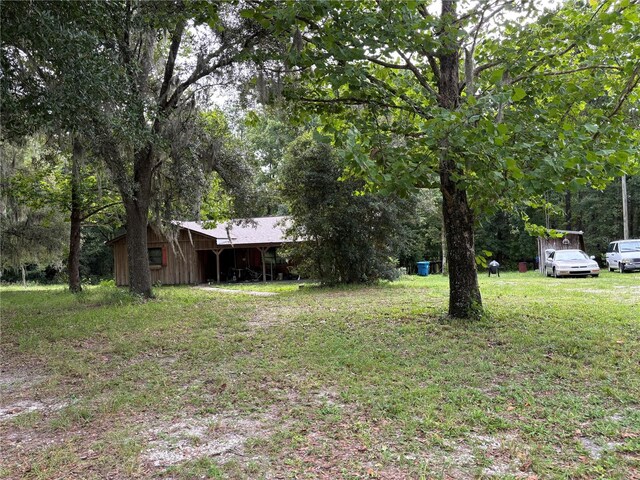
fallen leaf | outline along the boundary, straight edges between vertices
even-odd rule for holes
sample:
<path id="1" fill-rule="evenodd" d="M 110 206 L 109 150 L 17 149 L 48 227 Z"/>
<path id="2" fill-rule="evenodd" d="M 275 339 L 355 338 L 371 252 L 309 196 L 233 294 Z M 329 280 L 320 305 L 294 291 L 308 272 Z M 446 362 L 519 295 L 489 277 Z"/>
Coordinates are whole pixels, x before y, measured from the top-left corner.
<path id="1" fill-rule="evenodd" d="M 520 471 L 524 472 L 530 469 L 532 465 L 532 461 L 530 460 L 526 460 L 520 467 Z M 532 477 L 531 475 L 527 477 L 527 479 L 531 479 Z M 533 477 L 537 478 L 536 474 L 535 476 L 534 474 Z"/>

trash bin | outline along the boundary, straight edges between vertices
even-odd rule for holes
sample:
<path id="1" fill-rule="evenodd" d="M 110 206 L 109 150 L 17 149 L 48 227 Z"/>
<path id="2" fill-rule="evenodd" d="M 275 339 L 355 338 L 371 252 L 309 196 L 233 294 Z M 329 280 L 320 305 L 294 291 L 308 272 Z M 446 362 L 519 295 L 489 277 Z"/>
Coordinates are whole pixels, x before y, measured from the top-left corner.
<path id="1" fill-rule="evenodd" d="M 428 276 L 429 274 L 429 270 L 430 262 L 428 261 L 420 261 L 422 262 L 417 262 L 417 274 L 420 276 Z"/>
<path id="2" fill-rule="evenodd" d="M 519 262 L 518 267 L 518 269 L 520 273 L 524 273 L 527 272 L 527 263 L 525 262 Z"/>

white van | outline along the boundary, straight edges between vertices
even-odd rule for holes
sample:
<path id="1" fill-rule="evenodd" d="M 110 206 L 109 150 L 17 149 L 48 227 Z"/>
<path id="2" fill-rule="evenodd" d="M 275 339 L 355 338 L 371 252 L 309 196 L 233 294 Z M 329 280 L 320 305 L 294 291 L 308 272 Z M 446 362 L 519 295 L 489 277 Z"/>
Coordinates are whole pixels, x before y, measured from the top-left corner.
<path id="1" fill-rule="evenodd" d="M 606 259 L 609 271 L 617 270 L 621 273 L 636 270 L 640 270 L 640 239 L 634 239 L 630 240 L 620 240 L 609 243 L 606 254 Z"/>

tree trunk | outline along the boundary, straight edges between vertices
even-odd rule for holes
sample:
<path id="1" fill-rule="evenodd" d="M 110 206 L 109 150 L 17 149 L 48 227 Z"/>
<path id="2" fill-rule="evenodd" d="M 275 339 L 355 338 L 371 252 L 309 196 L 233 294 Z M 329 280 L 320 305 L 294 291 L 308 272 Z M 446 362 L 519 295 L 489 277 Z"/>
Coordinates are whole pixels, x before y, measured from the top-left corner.
<path id="1" fill-rule="evenodd" d="M 73 141 L 71 188 L 70 239 L 68 260 L 69 290 L 73 293 L 79 293 L 82 289 L 80 275 L 81 226 L 82 219 L 81 202 L 79 189 L 80 185 L 80 164 L 84 151 L 81 141 L 75 137 Z"/>
<path id="2" fill-rule="evenodd" d="M 440 169 L 440 186 L 443 197 L 443 223 L 446 240 L 450 290 L 449 301 L 449 316 L 456 318 L 477 318 L 482 312 L 482 301 L 478 283 L 475 260 L 474 230 L 474 217 L 464 188 L 459 188 L 454 178 L 463 176 L 464 172 L 456 163 L 455 153 L 445 137 L 441 142 Z M 459 73 L 459 47 L 453 35 L 445 33 L 442 37 L 442 46 L 438 56 L 440 65 L 439 88 L 439 105 L 449 110 L 456 110 L 459 105 L 460 96 Z M 446 25 L 456 20 L 456 2 L 452 0 L 442 0 L 442 18 Z M 448 30 L 445 26 L 444 33 Z"/>
<path id="3" fill-rule="evenodd" d="M 444 206 L 439 210 L 441 210 L 441 233 L 442 267 L 441 273 L 444 277 L 448 275 L 448 268 L 447 257 L 448 253 L 447 242 L 445 233 L 444 218 Z"/>
<path id="4" fill-rule="evenodd" d="M 466 191 L 458 188 L 451 176 L 456 170 L 455 162 L 446 157 L 446 150 L 442 156 L 440 165 L 441 188 L 443 195 L 443 208 L 444 226 L 447 248 L 447 260 L 449 276 L 449 316 L 456 318 L 474 318 L 482 314 L 482 303 L 477 276 L 475 260 L 474 229 L 474 217 L 467 199 Z"/>
<path id="5" fill-rule="evenodd" d="M 23 263 L 21 266 L 22 281 L 23 287 L 27 288 L 26 277 L 26 269 Z"/>
<path id="6" fill-rule="evenodd" d="M 135 188 L 133 192 L 123 192 L 123 199 L 126 215 L 127 245 L 129 277 L 129 288 L 131 292 L 144 298 L 153 298 L 148 253 L 147 237 L 148 217 L 151 194 L 151 184 L 153 161 L 151 149 L 137 154 L 134 169 Z"/>

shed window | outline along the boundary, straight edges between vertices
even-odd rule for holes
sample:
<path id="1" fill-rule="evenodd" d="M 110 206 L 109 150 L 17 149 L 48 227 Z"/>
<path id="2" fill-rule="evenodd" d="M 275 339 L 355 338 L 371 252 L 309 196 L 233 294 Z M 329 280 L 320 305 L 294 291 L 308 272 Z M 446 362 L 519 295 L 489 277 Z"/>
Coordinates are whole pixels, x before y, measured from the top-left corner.
<path id="1" fill-rule="evenodd" d="M 162 248 L 148 248 L 148 250 L 149 262 L 150 266 L 161 266 L 163 265 L 163 261 Z"/>

